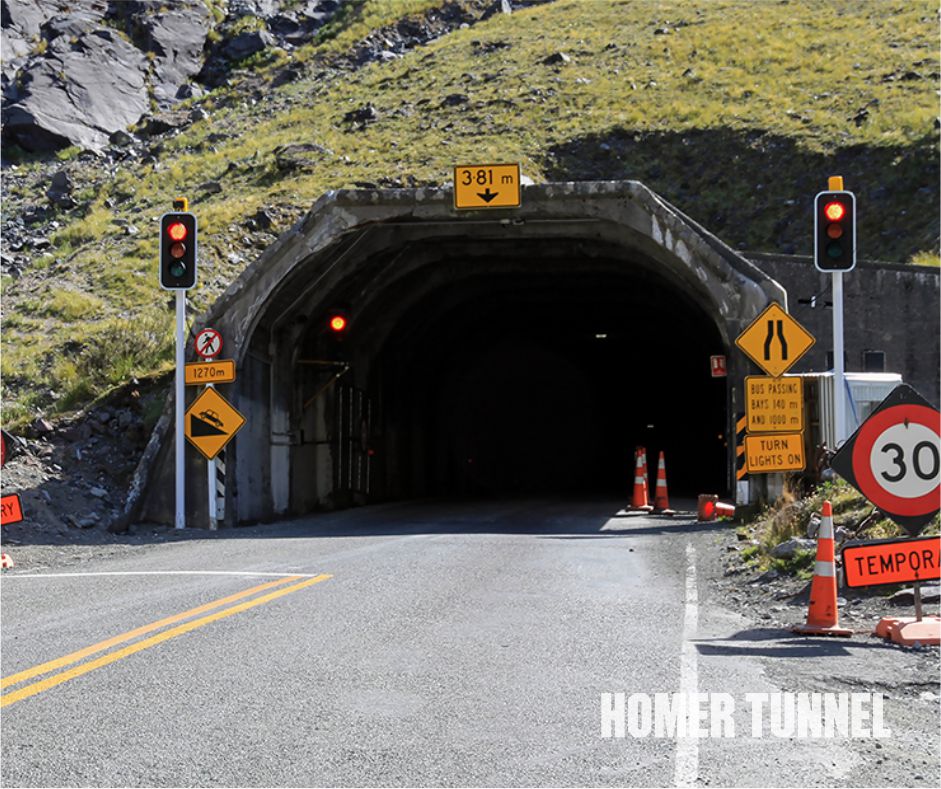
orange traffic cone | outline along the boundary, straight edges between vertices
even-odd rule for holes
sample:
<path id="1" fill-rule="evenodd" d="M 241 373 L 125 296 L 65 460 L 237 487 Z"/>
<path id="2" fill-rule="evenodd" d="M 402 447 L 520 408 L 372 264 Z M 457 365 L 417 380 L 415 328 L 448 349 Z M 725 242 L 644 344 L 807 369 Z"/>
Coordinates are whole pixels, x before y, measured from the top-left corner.
<path id="1" fill-rule="evenodd" d="M 832 509 L 830 501 L 824 501 L 822 506 L 821 521 L 817 537 L 817 548 L 815 570 L 811 583 L 809 607 L 806 625 L 792 628 L 793 632 L 811 635 L 852 636 L 853 630 L 839 627 L 838 616 L 837 587 Z"/>
<path id="2" fill-rule="evenodd" d="M 632 501 L 628 510 L 650 512 L 653 508 L 648 502 L 648 494 L 646 482 L 643 473 L 643 460 L 642 449 L 638 448 L 635 452 L 635 474 L 633 488 Z"/>
<path id="3" fill-rule="evenodd" d="M 719 517 L 735 517 L 735 506 L 730 504 L 719 502 L 717 494 L 699 494 L 698 501 L 697 515 L 700 522 L 710 522 L 714 521 Z"/>
<path id="4" fill-rule="evenodd" d="M 658 514 L 671 515 L 676 513 L 669 508 L 668 493 L 666 477 L 664 452 L 661 450 L 659 455 L 656 484 L 654 498 L 654 512 Z"/>

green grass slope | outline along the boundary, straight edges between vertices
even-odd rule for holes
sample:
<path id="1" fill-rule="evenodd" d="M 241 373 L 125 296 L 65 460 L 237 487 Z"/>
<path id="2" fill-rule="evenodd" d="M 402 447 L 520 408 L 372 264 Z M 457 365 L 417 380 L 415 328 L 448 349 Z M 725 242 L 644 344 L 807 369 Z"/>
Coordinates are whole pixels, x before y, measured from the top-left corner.
<path id="1" fill-rule="evenodd" d="M 250 261 L 327 189 L 362 185 L 403 186 L 445 183 L 454 164 L 467 161 L 518 161 L 533 180 L 638 178 L 736 248 L 804 254 L 811 252 L 811 199 L 836 172 L 859 197 L 859 252 L 865 258 L 925 262 L 937 260 L 939 206 L 937 5 L 926 0 L 828 0 L 560 0 L 458 29 L 395 60 L 348 70 L 342 57 L 369 31 L 439 7 L 439 0 L 363 0 L 323 40 L 298 52 L 258 55 L 236 82 L 199 100 L 209 116 L 153 145 L 150 156 L 102 171 L 75 159 L 66 164 L 90 173 L 79 209 L 60 214 L 50 248 L 18 279 L 3 281 L 3 398 L 5 422 L 78 406 L 129 377 L 165 368 L 171 360 L 171 314 L 156 281 L 156 220 L 177 194 L 189 195 L 200 222 L 201 281 L 191 294 L 197 309 L 205 308 Z M 38 162 L 23 162 L 14 185 L 4 187 L 4 212 L 36 199 Z M 270 233 L 254 232 L 245 221 L 263 207 L 277 218 Z M 288 64 L 302 76 L 275 89 L 270 81 Z M 375 108 L 375 120 L 360 125 L 347 114 L 369 104 Z M 294 154 L 285 146 L 314 142 L 321 149 Z"/>

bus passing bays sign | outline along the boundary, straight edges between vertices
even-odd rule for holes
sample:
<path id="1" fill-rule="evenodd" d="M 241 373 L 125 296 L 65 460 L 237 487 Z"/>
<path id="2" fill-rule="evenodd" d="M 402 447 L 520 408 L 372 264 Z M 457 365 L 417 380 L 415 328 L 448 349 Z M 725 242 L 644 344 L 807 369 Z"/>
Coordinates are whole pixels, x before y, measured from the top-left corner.
<path id="1" fill-rule="evenodd" d="M 941 505 L 941 413 L 909 386 L 902 384 L 891 392 L 833 457 L 830 466 L 886 515 L 913 535 L 917 535 L 938 512 Z"/>

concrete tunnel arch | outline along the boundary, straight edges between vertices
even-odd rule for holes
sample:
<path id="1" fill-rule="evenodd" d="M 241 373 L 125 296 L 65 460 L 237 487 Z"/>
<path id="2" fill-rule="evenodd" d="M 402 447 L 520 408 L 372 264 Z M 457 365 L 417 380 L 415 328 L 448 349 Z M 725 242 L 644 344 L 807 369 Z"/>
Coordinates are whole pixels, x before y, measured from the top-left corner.
<path id="1" fill-rule="evenodd" d="M 622 458 L 616 470 L 606 425 L 592 427 L 595 443 L 577 441 L 582 425 L 568 412 L 594 411 L 608 371 L 621 370 L 620 386 L 649 386 L 655 380 L 683 388 L 684 379 L 671 381 L 669 356 L 655 369 L 657 339 L 647 324 L 690 327 L 671 346 L 693 372 L 681 339 L 689 339 L 708 378 L 708 350 L 728 356 L 729 377 L 717 385 L 698 382 L 680 403 L 696 403 L 710 386 L 709 429 L 725 438 L 721 459 L 714 453 L 705 461 L 728 490 L 734 471 L 734 393 L 747 368 L 732 346 L 734 339 L 772 299 L 787 305 L 783 287 L 638 181 L 554 183 L 524 187 L 521 208 L 460 212 L 453 209 L 451 188 L 333 191 L 319 199 L 308 214 L 249 266 L 198 323 L 220 329 L 239 376 L 223 392 L 249 420 L 226 450 L 225 524 L 232 525 L 393 498 L 518 492 L 491 489 L 500 475 L 521 475 L 519 493 L 528 493 L 526 455 L 513 466 L 495 434 L 481 452 L 495 463 L 489 478 L 468 480 L 466 467 L 448 475 L 442 468 L 476 461 L 465 445 L 480 438 L 481 413 L 468 417 L 461 447 L 446 446 L 432 435 L 459 433 L 440 421 L 449 408 L 475 409 L 468 399 L 488 400 L 487 388 L 453 367 L 466 363 L 480 374 L 518 382 L 516 413 L 504 415 L 503 428 L 513 434 L 528 403 L 542 406 L 542 422 L 566 411 L 569 440 L 557 453 L 584 454 L 603 441 L 608 464 L 601 475 L 622 474 L 639 434 L 619 423 Z M 132 487 L 127 516 L 172 523 L 172 424 L 166 413 L 155 432 Z M 568 320 L 563 308 L 574 301 L 592 320 L 615 322 L 616 349 L 587 372 L 581 369 L 594 350 L 560 350 L 548 342 Z M 510 352 L 488 358 L 473 343 L 498 345 L 507 338 L 486 333 L 489 325 L 510 328 L 525 374 L 515 374 Z M 349 311 L 350 333 L 338 344 L 321 329 L 327 310 L 340 305 Z M 188 523 L 205 524 L 206 484 L 187 487 Z M 189 479 L 205 479 L 205 462 L 188 449 Z M 533 458 L 547 446 L 541 430 L 519 436 L 539 445 L 527 450 Z M 576 465 L 547 469 L 560 479 L 570 478 Z M 586 324 L 578 341 L 606 334 Z M 632 309 L 640 316 L 637 332 L 627 338 Z M 553 402 L 554 381 L 570 382 Z M 331 383 L 342 367 L 322 362 L 346 363 L 350 370 Z M 439 379 L 428 372 L 429 360 L 436 360 Z M 461 436 L 447 435 L 450 444 L 461 444 Z"/>

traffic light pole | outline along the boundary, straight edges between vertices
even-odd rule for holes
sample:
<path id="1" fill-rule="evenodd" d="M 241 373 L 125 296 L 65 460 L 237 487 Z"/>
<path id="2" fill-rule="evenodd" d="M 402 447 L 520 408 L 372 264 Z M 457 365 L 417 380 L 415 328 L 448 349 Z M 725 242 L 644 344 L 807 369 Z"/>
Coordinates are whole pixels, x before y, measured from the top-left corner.
<path id="1" fill-rule="evenodd" d="M 185 446 L 184 425 L 185 401 L 185 330 L 186 308 L 186 290 L 176 290 L 176 335 L 175 376 L 175 529 L 185 529 Z"/>
<path id="2" fill-rule="evenodd" d="M 833 394 L 836 448 L 840 447 L 847 437 L 846 424 L 846 407 L 844 365 L 843 291 L 843 271 L 833 271 L 832 276 L 833 328 L 834 354 L 834 373 Z"/>

